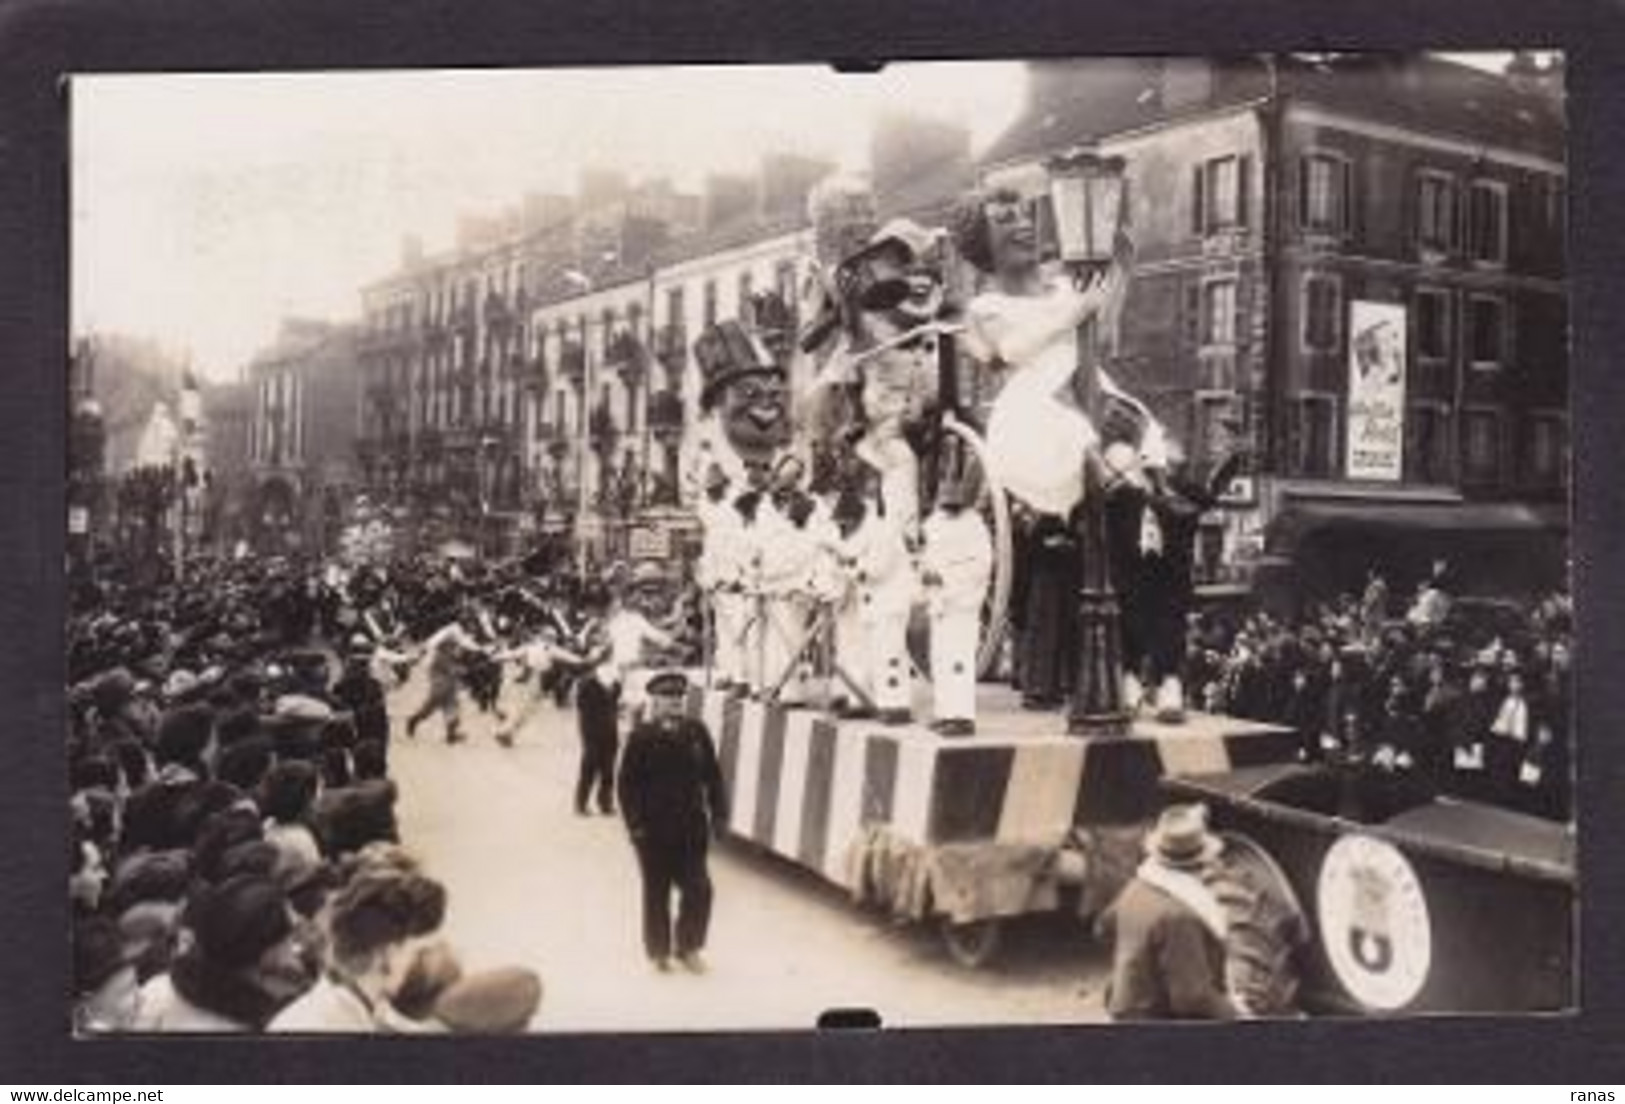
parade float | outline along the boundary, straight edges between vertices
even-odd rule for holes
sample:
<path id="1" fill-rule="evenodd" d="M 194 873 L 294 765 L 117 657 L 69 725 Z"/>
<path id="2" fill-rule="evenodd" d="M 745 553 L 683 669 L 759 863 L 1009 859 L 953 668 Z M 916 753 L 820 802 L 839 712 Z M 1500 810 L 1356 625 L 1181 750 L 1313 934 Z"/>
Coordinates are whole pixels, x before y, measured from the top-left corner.
<path id="1" fill-rule="evenodd" d="M 1107 572 L 1101 471 L 1090 471 L 1095 501 L 1061 519 L 1086 564 L 1060 602 L 1080 632 L 1071 698 L 1042 710 L 994 677 L 1008 677 L 1015 554 L 1014 496 L 987 436 L 982 415 L 959 396 L 973 275 L 948 235 L 896 219 L 881 225 L 862 183 L 835 179 L 815 192 L 811 210 L 817 254 L 798 326 L 782 301 L 760 297 L 750 318 L 710 326 L 693 348 L 702 378 L 701 416 L 684 464 L 684 491 L 706 530 L 698 576 L 711 601 L 706 656 L 688 707 L 714 735 L 730 796 L 730 834 L 824 879 L 895 918 L 937 924 L 954 959 L 972 967 L 992 960 L 1008 918 L 1067 909 L 1085 918 L 1103 908 L 1139 864 L 1142 834 L 1163 803 L 1162 780 L 1292 760 L 1296 739 L 1283 727 L 1175 710 L 1135 712 L 1122 702 L 1116 606 Z M 1081 217 L 1063 219 L 1076 284 L 1100 280 L 1121 241 L 1122 165 L 1091 158 L 1058 166 L 1055 199 Z M 985 541 L 986 567 L 964 576 L 928 546 L 945 508 Z M 1144 407 L 1111 385 L 1066 398 L 1079 418 L 1127 415 L 1136 456 L 1153 421 Z M 953 650 L 920 645 L 920 638 L 952 632 L 954 586 L 973 578 L 969 638 Z M 1067 325 L 1065 377 L 1094 378 L 1102 346 Z M 957 673 L 959 714 L 943 724 L 944 687 Z M 876 528 L 895 543 L 896 556 L 875 556 Z M 847 636 L 859 630 L 870 638 L 854 655 Z M 790 378 L 812 379 L 804 394 L 789 394 Z M 822 524 L 822 539 L 795 537 Z"/>
<path id="2" fill-rule="evenodd" d="M 1173 447 L 1151 413 L 1108 374 L 1114 317 L 1132 260 L 1121 234 L 1123 165 L 1083 153 L 1052 165 L 1052 200 L 1061 258 L 1082 295 L 1060 288 L 1023 297 L 999 282 L 999 252 L 1032 250 L 1030 196 L 982 196 L 976 221 L 995 246 L 981 260 L 983 294 L 969 295 L 963 245 L 902 222 L 876 227 L 862 196 L 843 191 L 814 211 L 815 239 L 842 251 L 817 258 L 814 308 L 794 347 L 769 327 L 721 326 L 697 345 L 711 417 L 690 485 L 707 533 L 700 578 L 712 602 L 708 660 L 688 707 L 713 733 L 730 795 L 730 835 L 812 873 L 898 920 L 937 924 L 954 960 L 976 968 L 994 959 L 1007 920 L 1040 912 L 1094 917 L 1136 872 L 1147 827 L 1173 796 L 1209 801 L 1229 839 L 1231 868 L 1275 917 L 1313 931 L 1305 998 L 1332 1009 L 1560 1007 L 1565 995 L 1573 885 L 1572 846 L 1560 828 L 1492 810 L 1419 802 L 1383 822 L 1293 800 L 1305 794 L 1297 734 L 1279 726 L 1186 710 L 1170 657 L 1182 649 L 1195 518 L 1212 501 L 1166 471 Z M 929 536 L 937 509 L 971 499 L 992 559 L 974 583 L 982 607 L 956 665 L 974 664 L 974 723 L 944 722 L 940 649 L 913 647 L 903 665 L 903 697 L 886 697 L 899 663 L 892 645 L 846 648 L 840 604 L 783 534 L 822 509 L 844 524 L 826 545 L 849 568 L 845 601 L 885 608 L 933 638 L 945 631 Z M 1016 367 L 988 418 L 958 401 L 959 359 L 965 353 Z M 892 571 L 866 547 L 843 557 L 880 505 L 900 537 L 913 593 L 888 598 Z M 1027 581 L 1024 608 L 1012 611 L 1013 507 L 1026 516 Z M 789 404 L 787 357 L 812 357 L 812 388 Z M 740 542 L 771 506 L 775 538 Z M 826 507 L 798 509 L 800 483 L 823 490 Z M 1099 308 L 1073 329 L 1073 313 L 1094 294 Z M 1026 672 L 1017 691 L 1006 668 L 1012 653 Z M 1430 921 L 1454 934 L 1427 942 Z M 1493 950 L 1511 932 L 1517 955 Z M 1016 611 L 1026 640 L 1010 641 Z"/>

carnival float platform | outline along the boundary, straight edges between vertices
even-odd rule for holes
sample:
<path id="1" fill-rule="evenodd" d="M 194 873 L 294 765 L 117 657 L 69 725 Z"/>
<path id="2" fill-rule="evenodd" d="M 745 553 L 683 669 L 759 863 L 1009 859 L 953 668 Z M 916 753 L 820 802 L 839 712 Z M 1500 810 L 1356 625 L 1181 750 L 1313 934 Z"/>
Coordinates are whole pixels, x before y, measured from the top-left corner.
<path id="1" fill-rule="evenodd" d="M 839 719 L 817 710 L 758 703 L 727 691 L 697 688 L 690 692 L 689 713 L 705 722 L 716 743 L 730 800 L 729 834 L 809 871 L 904 920 L 941 919 L 955 927 L 1071 905 L 1086 914 L 1100 907 L 1135 869 L 1145 826 L 1165 800 L 1163 780 L 1294 760 L 1298 741 L 1287 728 L 1210 714 L 1192 714 L 1180 725 L 1137 719 L 1127 735 L 1084 738 L 1067 734 L 1064 713 L 1023 710 L 1018 695 L 1003 685 L 980 686 L 976 735 L 947 737 L 920 723 L 888 726 L 873 720 Z"/>

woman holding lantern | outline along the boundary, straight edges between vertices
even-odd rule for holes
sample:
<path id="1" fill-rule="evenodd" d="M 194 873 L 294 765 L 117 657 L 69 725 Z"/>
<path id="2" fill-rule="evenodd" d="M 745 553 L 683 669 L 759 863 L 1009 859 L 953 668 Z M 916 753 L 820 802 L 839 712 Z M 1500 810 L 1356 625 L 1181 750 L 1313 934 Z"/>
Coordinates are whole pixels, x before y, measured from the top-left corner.
<path id="1" fill-rule="evenodd" d="M 1108 400 L 1131 427 L 1127 434 L 1147 468 L 1166 465 L 1164 433 L 1143 405 L 1124 393 L 1079 345 L 1092 327 L 1098 347 L 1110 347 L 1102 338 L 1113 328 L 1126 291 L 1131 243 L 1112 210 L 1112 252 L 1092 261 L 1068 257 L 1072 273 L 1055 273 L 1042 263 L 1039 237 L 1029 201 L 1013 191 L 1002 190 L 968 196 L 954 215 L 954 239 L 960 255 L 989 278 L 989 287 L 968 304 L 965 340 L 970 353 L 1005 375 L 986 427 L 987 453 L 992 471 L 1029 514 L 1024 609 L 1017 613 L 1016 665 L 1025 705 L 1033 709 L 1058 707 L 1072 689 L 1078 554 L 1071 515 L 1084 499 L 1086 462 L 1103 447 L 1099 410 Z"/>

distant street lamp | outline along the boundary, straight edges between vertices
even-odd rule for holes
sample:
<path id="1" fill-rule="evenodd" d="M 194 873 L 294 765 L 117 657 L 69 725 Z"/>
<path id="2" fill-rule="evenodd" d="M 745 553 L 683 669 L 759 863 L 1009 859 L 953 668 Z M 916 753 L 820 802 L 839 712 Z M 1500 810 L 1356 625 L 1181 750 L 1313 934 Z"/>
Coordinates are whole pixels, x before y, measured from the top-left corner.
<path id="1" fill-rule="evenodd" d="M 1078 603 L 1079 640 L 1077 666 L 1068 716 L 1068 732 L 1089 738 L 1127 733 L 1130 721 L 1122 700 L 1121 614 L 1110 576 L 1103 495 L 1105 482 L 1099 452 L 1091 449 L 1085 460 L 1083 500 L 1071 520 L 1078 540 L 1081 563 Z M 1082 286 L 1103 275 L 1119 260 L 1118 245 L 1124 214 L 1124 159 L 1102 156 L 1089 149 L 1062 154 L 1049 162 L 1050 186 L 1060 258 Z M 1082 327 L 1078 334 L 1078 375 L 1083 384 L 1081 399 L 1093 424 L 1100 423 L 1099 352 L 1110 345 L 1102 325 L 1092 334 Z"/>

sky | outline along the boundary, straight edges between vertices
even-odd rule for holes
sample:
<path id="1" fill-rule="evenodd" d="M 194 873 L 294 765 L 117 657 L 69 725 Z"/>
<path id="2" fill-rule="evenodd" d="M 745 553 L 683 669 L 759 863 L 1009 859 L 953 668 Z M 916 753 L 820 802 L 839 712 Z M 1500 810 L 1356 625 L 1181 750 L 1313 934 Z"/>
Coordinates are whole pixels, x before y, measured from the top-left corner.
<path id="1" fill-rule="evenodd" d="M 870 128 L 884 110 L 916 111 L 968 125 L 977 152 L 1016 120 L 1026 87 L 1020 63 L 955 62 L 891 65 L 878 74 L 838 74 L 826 67 L 652 67 L 640 69 L 407 71 L 300 74 L 96 75 L 71 80 L 72 321 L 76 332 L 109 331 L 154 338 L 212 379 L 233 379 L 255 352 L 269 344 L 286 315 L 343 320 L 359 315 L 359 289 L 397 268 L 403 237 L 417 234 L 431 251 L 452 245 L 458 215 L 491 214 L 517 204 L 527 191 L 573 191 L 581 168 L 600 165 L 697 188 L 708 171 L 752 171 L 764 153 L 785 150 L 830 157 L 851 170 L 864 167 Z M 1470 63 L 1499 66 L 1507 54 L 1448 55 Z"/>
<path id="2" fill-rule="evenodd" d="M 839 74 L 822 67 L 728 67 L 526 71 L 511 70 L 302 74 L 117 75 L 74 78 L 71 84 L 72 321 L 76 332 L 114 331 L 155 338 L 214 380 L 230 379 L 274 336 L 281 317 L 355 318 L 360 287 L 396 268 L 404 235 L 418 234 L 431 251 L 452 244 L 459 214 L 493 213 L 518 202 L 526 191 L 573 191 L 580 168 L 597 164 L 697 188 L 707 172 L 752 170 L 765 152 L 785 150 L 830 157 L 849 169 L 863 168 L 871 124 L 883 110 L 915 110 L 970 126 L 974 150 L 991 142 L 1018 114 L 1026 85 L 1017 63 L 936 63 L 890 66 L 878 74 Z"/>

